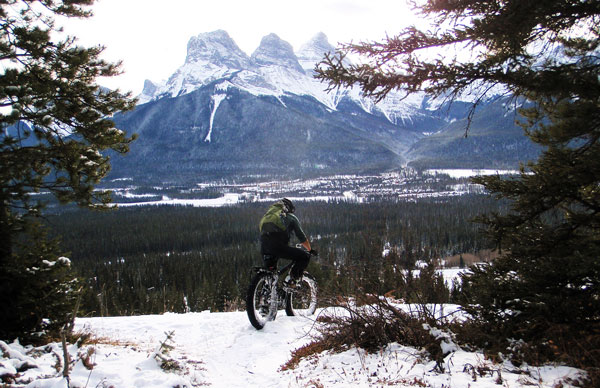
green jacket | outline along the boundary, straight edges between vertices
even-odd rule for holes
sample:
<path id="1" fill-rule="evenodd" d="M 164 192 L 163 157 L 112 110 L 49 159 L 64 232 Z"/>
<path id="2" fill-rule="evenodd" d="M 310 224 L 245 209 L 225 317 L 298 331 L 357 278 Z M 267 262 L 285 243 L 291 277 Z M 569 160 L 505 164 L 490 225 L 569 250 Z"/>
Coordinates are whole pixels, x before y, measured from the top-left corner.
<path id="1" fill-rule="evenodd" d="M 305 242 L 308 238 L 302 229 L 299 221 L 297 217 L 293 214 L 287 214 L 284 218 L 284 224 L 286 225 L 287 239 L 288 243 L 290 239 L 293 232 L 301 243 Z"/>
<path id="2" fill-rule="evenodd" d="M 278 202 L 270 207 L 266 214 L 261 220 L 259 227 L 262 236 L 268 236 L 283 239 L 287 244 L 291 238 L 292 234 L 295 234 L 301 244 L 307 240 L 306 235 L 302 229 L 299 221 L 297 217 L 290 213 L 281 212 L 283 205 Z"/>

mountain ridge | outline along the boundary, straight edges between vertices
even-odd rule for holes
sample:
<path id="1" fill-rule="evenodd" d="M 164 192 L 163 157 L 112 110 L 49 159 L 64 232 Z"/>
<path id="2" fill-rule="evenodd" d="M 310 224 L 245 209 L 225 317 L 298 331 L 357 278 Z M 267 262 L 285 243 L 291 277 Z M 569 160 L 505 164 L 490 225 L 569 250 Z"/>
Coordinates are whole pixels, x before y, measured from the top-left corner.
<path id="1" fill-rule="evenodd" d="M 335 50 L 324 33 L 318 33 L 301 47 L 300 51 L 294 52 L 292 46 L 273 33 L 263 37 L 258 48 L 248 57 L 225 31 L 218 30 L 211 32 L 203 33 L 191 38 L 188 43 L 188 51 L 184 64 L 180 66 L 164 85 L 149 81 L 156 89 L 145 88 L 139 98 L 141 104 L 168 96 L 173 97 L 191 92 L 217 79 L 227 79 L 234 85 L 257 95 L 271 95 L 280 96 L 288 93 L 311 96 L 331 109 L 335 109 L 342 97 L 348 97 L 358 102 L 367 111 L 380 110 L 393 124 L 395 117 L 402 117 L 401 111 L 418 109 L 422 104 L 424 95 L 406 97 L 394 92 L 383 103 L 376 107 L 370 99 L 363 97 L 357 89 L 346 89 L 333 93 L 325 92 L 326 85 L 313 78 L 313 69 L 326 53 Z"/>
<path id="2" fill-rule="evenodd" d="M 455 139 L 463 137 L 455 128 L 468 126 L 465 121 L 472 103 L 468 101 L 445 102 L 431 99 L 421 92 L 407 96 L 395 91 L 377 104 L 362 95 L 356 87 L 325 92 L 326 85 L 315 79 L 313 70 L 325 53 L 334 50 L 323 33 L 317 34 L 297 51 L 275 34 L 265 36 L 256 50 L 249 56 L 240 49 L 226 31 L 218 30 L 190 37 L 185 61 L 164 84 L 147 81 L 135 111 L 114 116 L 119 128 L 139 134 L 139 138 L 131 147 L 131 155 L 126 158 L 114 158 L 112 177 L 150 177 L 154 180 L 190 181 L 224 176 L 255 175 L 292 177 L 347 173 L 380 172 L 397 169 L 410 165 L 420 168 L 453 167 L 516 167 L 519 161 L 534 157 L 537 151 L 527 145 L 528 140 L 506 114 L 506 98 L 496 98 L 480 102 L 473 118 L 472 138 L 462 142 Z M 461 153 L 460 148 L 465 142 L 471 147 Z M 505 130 L 493 131 L 494 127 Z"/>

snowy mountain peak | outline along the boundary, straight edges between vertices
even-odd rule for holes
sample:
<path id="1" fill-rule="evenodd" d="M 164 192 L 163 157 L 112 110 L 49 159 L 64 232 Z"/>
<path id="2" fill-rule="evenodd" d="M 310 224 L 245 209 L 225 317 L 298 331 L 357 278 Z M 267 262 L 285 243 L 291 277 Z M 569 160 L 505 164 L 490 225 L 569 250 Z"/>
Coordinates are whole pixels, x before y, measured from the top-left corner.
<path id="1" fill-rule="evenodd" d="M 144 85 L 142 92 L 138 97 L 138 103 L 142 104 L 152 100 L 156 96 L 160 89 L 164 87 L 164 81 L 158 84 L 155 83 L 150 80 L 146 79 Z"/>
<path id="2" fill-rule="evenodd" d="M 260 66 L 280 66 L 298 71 L 302 73 L 305 72 L 300 65 L 291 45 L 287 42 L 281 39 L 276 34 L 272 33 L 262 38 L 260 45 L 252 55 L 251 58 L 253 62 Z"/>
<path id="3" fill-rule="evenodd" d="M 335 47 L 329 43 L 327 36 L 321 32 L 316 35 L 313 38 L 303 45 L 297 53 L 298 58 L 303 59 L 321 59 L 324 55 L 326 53 L 335 51 Z"/>
<path id="4" fill-rule="evenodd" d="M 323 59 L 326 53 L 335 52 L 335 47 L 330 44 L 327 37 L 324 33 L 320 32 L 302 46 L 296 54 L 301 65 L 307 73 L 311 73 L 315 65 Z"/>
<path id="5" fill-rule="evenodd" d="M 144 83 L 144 86 L 142 92 L 143 95 L 151 95 L 155 94 L 159 86 L 147 79 L 146 79 Z"/>
<path id="6" fill-rule="evenodd" d="M 185 62 L 169 79 L 164 87 L 159 88 L 148 100 L 168 96 L 172 97 L 189 93 L 213 81 L 229 77 L 238 72 L 252 67 L 253 65 L 249 57 L 236 44 L 226 31 L 217 30 L 212 32 L 202 33 L 190 39 L 187 46 L 187 53 Z M 139 100 L 144 102 L 145 96 L 141 95 Z"/>
<path id="7" fill-rule="evenodd" d="M 202 33 L 190 39 L 187 46 L 187 54 L 185 62 L 187 64 L 202 62 L 209 63 L 219 66 L 223 66 L 232 69 L 243 69 L 249 67 L 250 63 L 250 59 L 236 44 L 226 31 L 222 30 L 217 30 L 212 32 Z"/>

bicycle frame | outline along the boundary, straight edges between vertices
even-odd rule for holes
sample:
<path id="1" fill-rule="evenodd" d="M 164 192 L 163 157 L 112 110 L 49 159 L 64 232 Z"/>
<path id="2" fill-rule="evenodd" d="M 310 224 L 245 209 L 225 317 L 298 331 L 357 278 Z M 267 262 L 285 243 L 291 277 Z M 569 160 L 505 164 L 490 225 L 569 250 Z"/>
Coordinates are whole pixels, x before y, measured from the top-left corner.
<path id="1" fill-rule="evenodd" d="M 295 288 L 291 290 L 280 284 L 280 277 L 290 271 L 295 262 L 292 261 L 280 268 L 273 266 L 268 268 L 255 266 L 252 270 L 256 273 L 253 277 L 249 286 L 246 298 L 246 310 L 251 323 L 255 328 L 259 330 L 263 328 L 266 322 L 275 320 L 279 309 L 284 308 L 287 316 L 308 316 L 314 313 L 316 306 L 316 282 L 309 273 L 305 272 L 302 279 L 301 291 Z M 308 290 L 311 294 L 305 294 Z M 308 305 L 304 304 L 308 301 Z"/>
<path id="2" fill-rule="evenodd" d="M 260 272 L 272 273 L 274 275 L 278 278 L 279 276 L 283 274 L 293 266 L 294 262 L 292 261 L 289 263 L 282 268 L 271 270 L 270 269 L 263 267 L 254 267 L 254 269 L 257 273 Z"/>
<path id="3" fill-rule="evenodd" d="M 273 321 L 276 316 L 279 304 L 278 283 L 280 276 L 285 273 L 293 266 L 294 262 L 293 261 L 286 265 L 281 268 L 272 270 L 262 267 L 255 267 L 256 272 L 260 273 L 261 272 L 268 273 L 272 275 L 272 281 L 270 295 L 270 300 L 269 313 L 267 317 L 267 321 Z"/>

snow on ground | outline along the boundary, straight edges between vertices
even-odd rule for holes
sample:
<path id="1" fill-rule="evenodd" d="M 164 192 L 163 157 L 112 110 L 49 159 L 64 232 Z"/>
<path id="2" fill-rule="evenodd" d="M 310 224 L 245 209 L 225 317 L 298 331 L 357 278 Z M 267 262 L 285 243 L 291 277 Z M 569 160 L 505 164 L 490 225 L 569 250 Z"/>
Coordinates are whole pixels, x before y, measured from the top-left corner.
<path id="1" fill-rule="evenodd" d="M 117 203 L 118 207 L 147 206 L 156 206 L 171 205 L 182 206 L 205 207 L 220 207 L 236 205 L 246 200 L 248 194 L 226 193 L 221 197 L 209 199 L 173 199 L 163 195 L 161 200 L 144 202 L 121 203 Z M 341 196 L 321 196 L 299 197 L 288 196 L 289 199 L 295 202 L 298 201 L 329 201 L 342 200 L 346 198 Z M 253 201 L 268 202 L 276 201 L 278 199 L 268 198 L 256 199 Z"/>
<path id="2" fill-rule="evenodd" d="M 539 387 L 554 387 L 559 380 L 565 377 L 575 377 L 576 373 L 575 369 L 564 367 L 529 368 L 521 375 L 522 370 L 509 364 L 495 365 L 484 358 L 482 354 L 467 352 L 459 350 L 446 357 L 444 364 L 445 373 L 434 372 L 435 362 L 422 362 L 421 354 L 414 349 L 396 344 L 393 344 L 379 354 L 368 354 L 361 350 L 353 349 L 337 354 L 326 353 L 302 362 L 295 372 L 298 377 L 293 386 L 302 387 L 383 387 L 387 386 L 410 387 L 458 388 Z"/>
<path id="3" fill-rule="evenodd" d="M 577 377 L 577 369 L 558 366 L 517 368 L 507 363 L 502 365 L 492 364 L 479 353 L 467 352 L 452 344 L 445 343 L 447 348 L 455 350 L 444 359 L 444 373 L 434 371 L 434 363 L 425 360 L 418 350 L 395 344 L 376 354 L 366 354 L 363 350 L 352 349 L 339 354 L 325 353 L 305 359 L 293 370 L 280 371 L 281 366 L 289 360 L 292 351 L 310 342 L 313 335 L 317 334 L 312 320 L 296 317 L 287 317 L 281 310 L 275 320 L 259 332 L 250 325 L 245 312 L 169 314 L 148 316 L 90 318 L 76 319 L 76 330 L 89 332 L 102 339 L 101 344 L 88 344 L 78 349 L 74 344 L 68 347 L 76 363 L 72 369 L 70 387 L 119 387 L 162 388 L 203 386 L 218 387 L 369 387 L 373 386 L 477 388 L 487 388 L 528 386 L 550 388 L 566 377 Z M 40 349 L 25 348 L 16 343 L 8 345 L 0 341 L 0 376 L 22 370 L 19 379 L 21 386 L 41 388 L 63 388 L 67 386 L 58 362 L 62 357 L 62 348 L 56 343 Z M 164 372 L 152 355 L 172 330 L 174 332 L 170 356 L 184 368 L 177 372 Z M 95 364 L 90 370 L 86 365 Z"/>
<path id="4" fill-rule="evenodd" d="M 173 199 L 166 196 L 162 196 L 162 199 L 157 201 L 142 202 L 124 203 L 118 203 L 118 207 L 146 206 L 153 205 L 151 206 L 171 205 L 201 207 L 221 207 L 230 205 L 234 205 L 240 202 L 241 194 L 227 193 L 222 197 L 210 199 Z"/>
<path id="5" fill-rule="evenodd" d="M 460 282 L 460 274 L 461 274 L 468 271 L 468 269 L 466 268 L 446 268 L 444 269 L 437 270 L 438 274 L 439 272 L 443 277 L 444 281 L 449 288 L 453 285 L 454 282 Z"/>
<path id="6" fill-rule="evenodd" d="M 444 174 L 448 175 L 452 178 L 464 178 L 483 175 L 512 175 L 521 173 L 517 170 L 509 170 L 487 169 L 430 169 L 425 172 L 433 175 L 440 174 Z"/>

